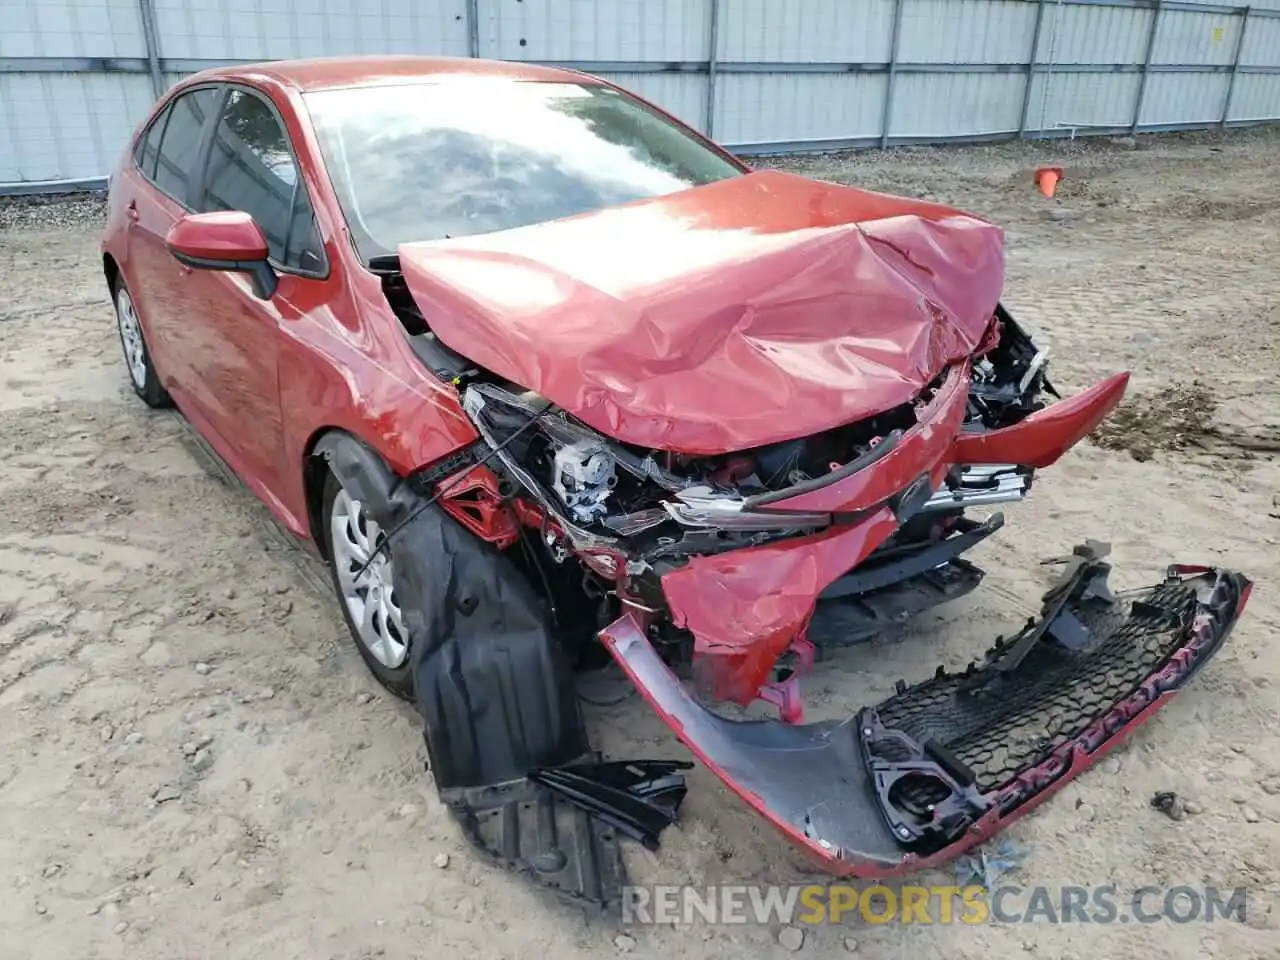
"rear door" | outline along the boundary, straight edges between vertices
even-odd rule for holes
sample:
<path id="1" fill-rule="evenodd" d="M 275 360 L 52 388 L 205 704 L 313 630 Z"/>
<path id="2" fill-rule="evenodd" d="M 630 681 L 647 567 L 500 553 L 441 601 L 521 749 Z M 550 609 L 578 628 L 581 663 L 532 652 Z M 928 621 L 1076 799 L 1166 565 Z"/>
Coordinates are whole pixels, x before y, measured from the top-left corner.
<path id="1" fill-rule="evenodd" d="M 211 425 L 228 449 L 220 451 L 255 492 L 276 509 L 284 475 L 282 418 L 277 371 L 286 325 L 300 321 L 305 309 L 298 307 L 322 297 L 329 266 L 293 147 L 278 111 L 264 95 L 246 87 L 231 85 L 209 139 L 207 164 L 193 206 L 200 212 L 236 210 L 251 214 L 267 238 L 270 262 L 280 278 L 276 294 L 266 302 L 254 296 L 246 273 L 198 269 L 186 278 L 189 301 L 200 315 L 199 342 L 193 346 L 193 387 Z"/>
<path id="2" fill-rule="evenodd" d="M 218 86 L 205 86 L 182 93 L 158 114 L 139 140 L 135 158 L 136 167 L 130 174 L 136 185 L 126 203 L 128 283 L 144 325 L 152 359 L 165 386 L 171 390 L 190 381 L 188 346 L 193 326 L 201 322 L 182 302 L 182 288 L 191 271 L 172 258 L 165 246 L 166 235 L 175 222 L 190 209 L 191 196 L 198 181 L 204 142 L 211 127 L 222 92 Z"/>

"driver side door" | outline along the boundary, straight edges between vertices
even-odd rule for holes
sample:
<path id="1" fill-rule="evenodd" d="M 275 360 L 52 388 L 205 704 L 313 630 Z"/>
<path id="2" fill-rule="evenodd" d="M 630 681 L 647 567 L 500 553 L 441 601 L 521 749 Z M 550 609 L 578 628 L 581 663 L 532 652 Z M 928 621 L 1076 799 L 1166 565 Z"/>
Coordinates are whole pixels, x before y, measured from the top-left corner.
<path id="1" fill-rule="evenodd" d="M 300 321 L 306 311 L 298 305 L 313 301 L 329 267 L 293 147 L 277 110 L 262 93 L 246 87 L 230 85 L 209 139 L 202 177 L 192 205 L 196 212 L 236 210 L 251 214 L 268 241 L 268 259 L 280 282 L 274 295 L 264 300 L 255 295 L 246 273 L 222 270 L 194 270 L 187 278 L 189 301 L 202 320 L 192 354 L 200 407 L 208 419 L 215 445 L 243 480 L 281 516 L 289 513 L 281 499 L 287 484 L 278 372 L 281 349 L 287 349 L 287 327 Z"/>

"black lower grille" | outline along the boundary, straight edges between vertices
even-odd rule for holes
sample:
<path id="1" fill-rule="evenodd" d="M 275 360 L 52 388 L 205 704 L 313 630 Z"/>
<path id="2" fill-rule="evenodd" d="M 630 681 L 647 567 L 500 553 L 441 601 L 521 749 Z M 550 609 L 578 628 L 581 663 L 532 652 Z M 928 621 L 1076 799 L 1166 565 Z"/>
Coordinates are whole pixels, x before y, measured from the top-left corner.
<path id="1" fill-rule="evenodd" d="M 1101 606 L 1091 619 L 1085 609 L 1076 610 L 1098 641 L 1082 651 L 1070 651 L 1050 643 L 1039 643 L 1016 668 L 1004 677 L 975 686 L 965 675 L 939 677 L 913 687 L 877 706 L 876 711 L 885 727 L 902 731 L 918 743 L 935 742 L 975 774 L 977 787 L 984 793 L 1001 788 L 1020 772 L 1043 760 L 1053 749 L 1069 741 L 1137 689 L 1183 643 L 1187 623 L 1196 605 L 1196 591 L 1186 583 L 1167 583 L 1155 588 L 1140 600 L 1127 604 Z"/>

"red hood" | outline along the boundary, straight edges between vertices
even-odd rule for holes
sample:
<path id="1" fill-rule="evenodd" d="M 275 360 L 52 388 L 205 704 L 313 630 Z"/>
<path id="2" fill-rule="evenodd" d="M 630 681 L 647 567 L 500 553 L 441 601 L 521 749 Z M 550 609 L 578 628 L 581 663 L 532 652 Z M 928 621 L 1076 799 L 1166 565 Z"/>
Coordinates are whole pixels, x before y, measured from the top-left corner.
<path id="1" fill-rule="evenodd" d="M 399 252 L 407 284 L 437 336 L 448 346 L 498 375 L 539 393 L 607 435 L 634 445 L 702 454 L 723 453 L 816 433 L 908 402 L 948 364 L 972 354 L 991 320 L 1003 282 L 1002 233 L 996 226 L 949 208 L 764 170 L 670 195 L 563 220 L 471 238 L 401 245 Z"/>

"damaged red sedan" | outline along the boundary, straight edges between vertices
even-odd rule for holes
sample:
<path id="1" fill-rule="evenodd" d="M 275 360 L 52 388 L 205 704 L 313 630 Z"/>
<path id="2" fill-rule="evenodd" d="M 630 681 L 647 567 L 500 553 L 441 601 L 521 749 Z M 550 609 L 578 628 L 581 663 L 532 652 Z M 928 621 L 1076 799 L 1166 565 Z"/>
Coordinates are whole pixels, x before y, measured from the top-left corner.
<path id="1" fill-rule="evenodd" d="M 880 877 L 955 855 L 1042 801 L 1164 704 L 1221 645 L 1248 599 L 1249 581 L 1223 569 L 1173 566 L 1161 584 L 1119 596 L 1107 587 L 1106 545 L 1088 541 L 1067 558 L 1040 614 L 959 675 L 940 670 L 842 722 L 803 723 L 802 685 L 818 646 L 852 643 L 977 587 L 984 574 L 963 556 L 1005 521 L 968 512 L 1022 500 L 1036 476 L 1094 429 L 1123 396 L 1125 372 L 1062 400 L 1048 381 L 1046 357 L 1003 305 L 1003 233 L 992 223 L 947 207 L 749 167 L 654 106 L 606 81 L 564 69 L 468 60 L 395 58 L 281 62 L 206 71 L 175 86 L 140 127 L 111 182 L 104 262 L 133 389 L 153 407 L 173 402 L 278 519 L 324 555 L 355 645 L 381 683 L 419 708 L 436 785 L 474 845 L 506 864 L 573 896 L 609 903 L 622 884 L 619 836 L 655 846 L 687 790 L 679 761 L 600 759 L 585 732 L 573 675 L 615 662 L 697 758 L 832 873 Z M 777 720 L 733 721 L 716 705 L 764 700 Z"/>

